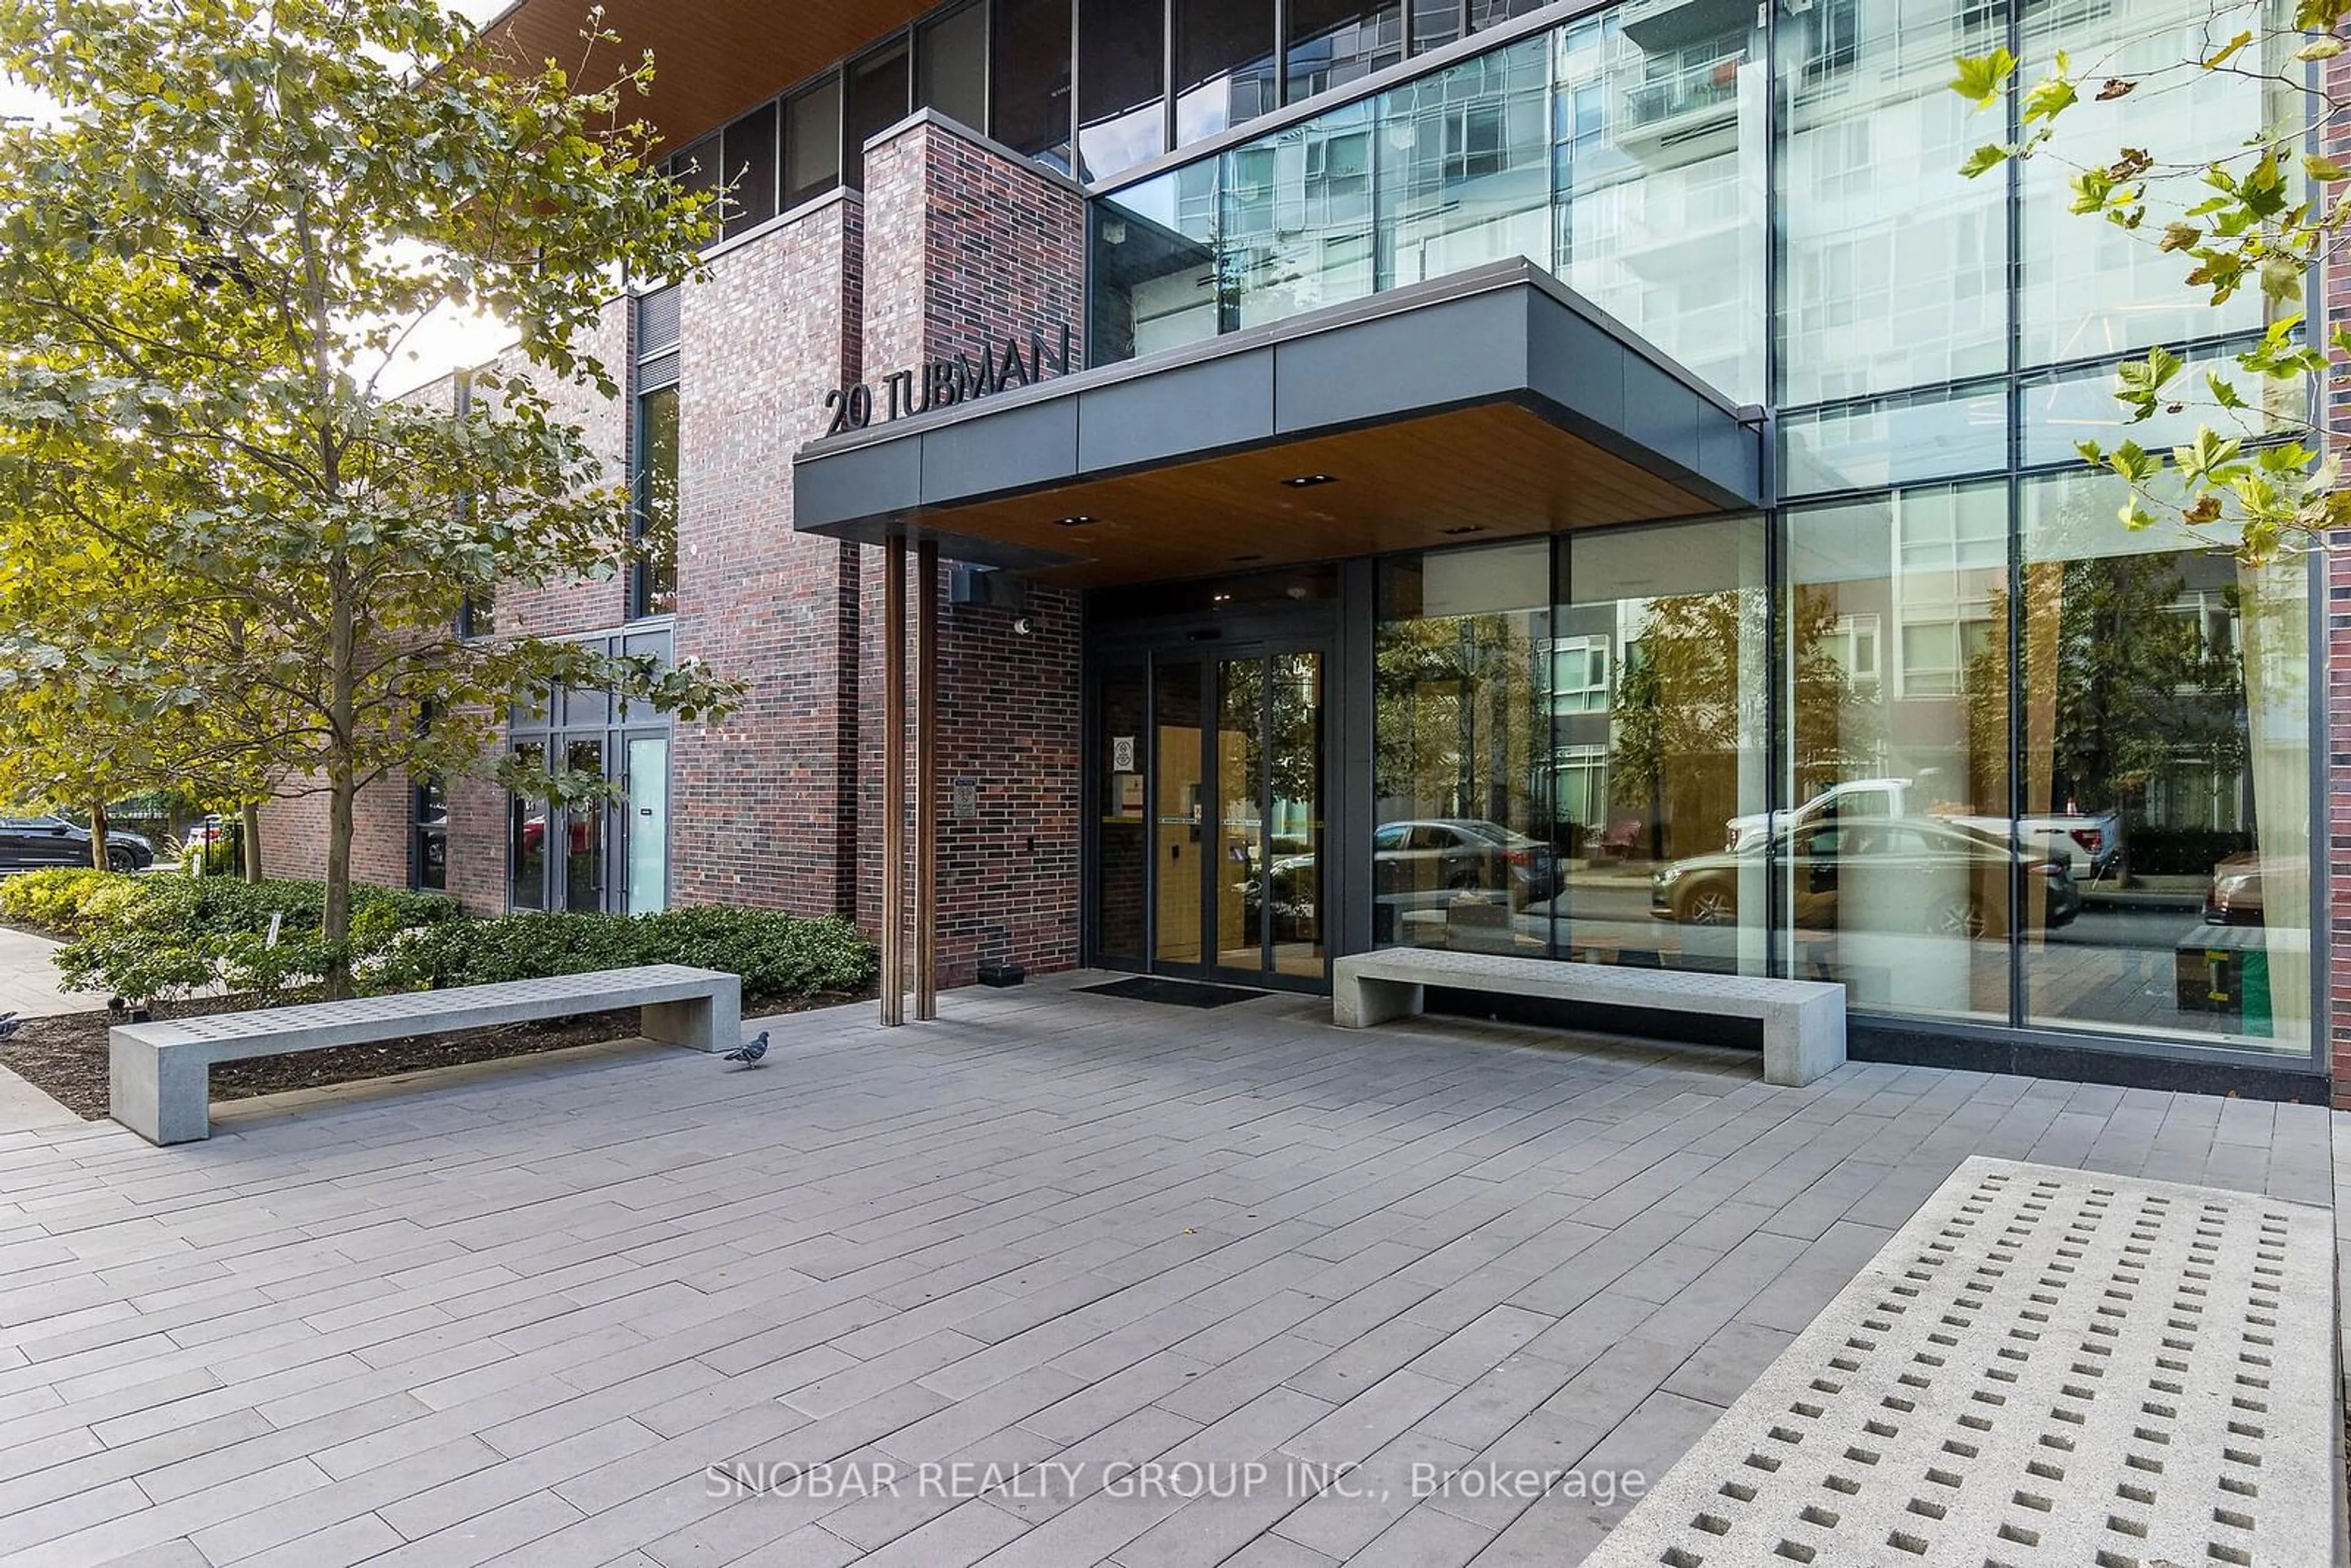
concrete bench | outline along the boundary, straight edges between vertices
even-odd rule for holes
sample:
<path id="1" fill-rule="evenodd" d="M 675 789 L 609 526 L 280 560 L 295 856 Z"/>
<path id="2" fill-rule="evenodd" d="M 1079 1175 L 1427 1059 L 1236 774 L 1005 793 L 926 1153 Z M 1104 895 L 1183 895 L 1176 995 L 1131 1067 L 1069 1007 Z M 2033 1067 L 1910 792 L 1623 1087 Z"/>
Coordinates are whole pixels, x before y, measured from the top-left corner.
<path id="1" fill-rule="evenodd" d="M 681 966 L 661 965 L 436 991 L 405 993 L 244 1013 L 214 1015 L 114 1027 L 110 1032 L 110 1094 L 112 1117 L 158 1145 L 208 1138 L 208 1071 L 214 1063 L 634 1008 L 640 1008 L 640 1032 L 648 1039 L 706 1052 L 731 1051 L 741 1045 L 739 977 Z"/>
<path id="2" fill-rule="evenodd" d="M 1763 1029 L 1764 1078 L 1771 1083 L 1801 1087 L 1846 1061 L 1844 989 L 1838 984 L 1686 971 L 1622 967 L 1445 949 L 1395 948 L 1338 957 L 1333 964 L 1333 1019 L 1343 1028 L 1366 1028 L 1420 1012 L 1426 986 L 1621 1008 L 1761 1019 Z"/>

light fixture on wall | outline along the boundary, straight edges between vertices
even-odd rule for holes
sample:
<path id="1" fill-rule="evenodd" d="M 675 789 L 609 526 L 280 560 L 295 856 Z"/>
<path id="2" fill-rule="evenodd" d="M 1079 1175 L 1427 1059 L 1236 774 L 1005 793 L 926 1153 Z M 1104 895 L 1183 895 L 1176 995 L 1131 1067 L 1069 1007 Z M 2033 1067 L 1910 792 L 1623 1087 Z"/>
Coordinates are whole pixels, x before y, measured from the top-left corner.
<path id="1" fill-rule="evenodd" d="M 1125 245 L 1128 235 L 1128 225 L 1121 219 L 1104 219 L 1100 226 L 1101 237 L 1107 246 L 1117 246 Z"/>

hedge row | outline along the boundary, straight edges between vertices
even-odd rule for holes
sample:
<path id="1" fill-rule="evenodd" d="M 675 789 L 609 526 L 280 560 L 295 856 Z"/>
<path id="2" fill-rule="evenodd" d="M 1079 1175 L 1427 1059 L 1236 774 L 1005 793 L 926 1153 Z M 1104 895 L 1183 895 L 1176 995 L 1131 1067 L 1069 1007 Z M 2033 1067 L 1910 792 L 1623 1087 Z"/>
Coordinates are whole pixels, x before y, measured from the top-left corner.
<path id="1" fill-rule="evenodd" d="M 273 917 L 278 917 L 282 935 L 316 933 L 323 921 L 324 887 L 317 883 L 279 879 L 253 883 L 232 878 L 132 875 L 76 868 L 45 870 L 0 880 L 0 918 L 71 938 L 128 928 L 199 934 L 266 933 Z M 355 885 L 352 891 L 353 936 L 379 937 L 401 929 L 460 919 L 458 904 L 445 895 Z"/>
<path id="2" fill-rule="evenodd" d="M 657 963 L 682 964 L 740 975 L 746 997 L 771 1000 L 858 990 L 871 982 L 878 969 L 872 949 L 846 921 L 705 906 L 640 916 L 530 913 L 475 921 L 444 895 L 354 887 L 350 938 L 338 947 L 319 937 L 324 890 L 319 883 L 125 875 L 76 869 L 38 872 L 0 882 L 0 918 L 71 938 L 55 960 L 68 985 L 141 999 L 165 998 L 215 986 L 272 1003 L 343 967 L 361 991 L 385 992 L 502 982 Z M 274 915 L 279 929 L 274 945 L 267 935 Z"/>
<path id="3" fill-rule="evenodd" d="M 746 996 L 772 999 L 861 989 L 878 972 L 874 952 L 848 922 L 836 918 L 801 918 L 778 913 L 720 907 L 695 907 L 638 916 L 568 914 L 524 914 L 413 930 L 391 946 L 364 980 L 370 989 L 443 988 L 653 964 L 679 964 L 740 975 Z"/>

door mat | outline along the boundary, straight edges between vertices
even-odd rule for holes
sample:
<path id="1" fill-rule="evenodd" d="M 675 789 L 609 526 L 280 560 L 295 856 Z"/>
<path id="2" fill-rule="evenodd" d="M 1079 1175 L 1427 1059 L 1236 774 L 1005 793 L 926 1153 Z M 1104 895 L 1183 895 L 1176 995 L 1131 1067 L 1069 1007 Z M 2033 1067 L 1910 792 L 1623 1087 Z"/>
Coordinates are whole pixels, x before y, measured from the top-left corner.
<path id="1" fill-rule="evenodd" d="M 1080 994 L 1095 994 L 1197 1009 L 1211 1009 L 1269 995 L 1266 991 L 1156 977 L 1134 977 L 1112 982 L 1074 988 Z"/>
<path id="2" fill-rule="evenodd" d="M 1968 1160 L 1612 1532 L 1584 1568 L 1785 1568 L 1790 1563 L 2090 1568 L 2316 1564 L 2332 1560 L 2334 1314 L 2333 1234 L 2325 1211 L 2232 1191 L 2119 1177 L 1979 1156 Z"/>

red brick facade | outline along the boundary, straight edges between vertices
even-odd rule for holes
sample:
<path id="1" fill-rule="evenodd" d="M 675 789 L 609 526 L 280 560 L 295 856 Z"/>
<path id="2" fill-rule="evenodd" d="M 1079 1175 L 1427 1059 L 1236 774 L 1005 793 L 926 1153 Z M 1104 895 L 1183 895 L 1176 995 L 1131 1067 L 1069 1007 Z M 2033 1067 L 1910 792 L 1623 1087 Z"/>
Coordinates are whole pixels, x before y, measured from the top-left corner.
<path id="1" fill-rule="evenodd" d="M 977 815 L 940 822 L 938 954 L 943 984 L 967 983 L 977 961 L 1009 957 L 1040 971 L 1073 966 L 1078 956 L 1080 617 L 1074 595 L 1032 591 L 1028 601 L 1031 634 L 1019 636 L 1004 611 L 946 606 L 944 584 L 939 640 L 942 790 L 951 803 L 957 778 L 975 782 Z M 934 117 L 919 117 L 866 150 L 866 253 L 864 336 L 868 383 L 897 371 L 1041 332 L 1057 340 L 1061 324 L 1083 342 L 1083 198 L 1032 165 L 1000 154 Z M 883 729 L 878 699 L 867 706 L 860 738 L 862 844 L 858 857 L 861 925 L 878 931 Z M 883 558 L 872 551 L 863 590 L 862 664 L 879 685 Z"/>
<path id="2" fill-rule="evenodd" d="M 682 295 L 677 652 L 751 684 L 744 707 L 724 726 L 678 726 L 671 749 L 671 892 L 676 904 L 716 903 L 853 915 L 870 935 L 879 928 L 883 551 L 792 533 L 791 455 L 823 432 L 827 390 L 1042 329 L 1057 350 L 1062 324 L 1082 344 L 1083 201 L 1075 190 L 934 116 L 920 116 L 877 142 L 865 158 L 866 193 L 836 193 L 717 251 Z M 1078 959 L 1079 604 L 1073 594 L 1031 593 L 1026 636 L 1004 610 L 946 606 L 941 588 L 941 779 L 975 781 L 977 814 L 940 822 L 941 981 L 967 984 L 979 960 L 1009 957 L 1040 972 Z M 449 791 L 449 889 L 477 914 L 507 906 L 507 801 L 486 780 L 460 779 Z M 623 581 L 506 593 L 496 607 L 499 629 L 562 636 L 619 630 L 627 616 Z M 395 885 L 408 881 L 409 791 L 397 780 L 366 791 L 354 857 L 361 879 Z M 276 870 L 315 877 L 323 867 L 323 796 L 273 804 L 264 831 Z M 558 407 L 626 473 L 628 404 L 567 388 Z M 629 363 L 630 301 L 609 308 L 592 347 L 616 374 Z"/>
<path id="3" fill-rule="evenodd" d="M 716 256 L 705 280 L 684 286 L 680 392 L 680 555 L 677 652 L 752 685 L 744 707 L 723 727 L 681 726 L 674 739 L 672 779 L 672 886 L 676 902 L 751 904 L 812 915 L 852 913 L 855 901 L 842 851 L 855 842 L 855 754 L 845 746 L 859 707 L 857 591 L 862 552 L 834 540 L 799 538 L 790 531 L 791 455 L 823 431 L 825 392 L 859 376 L 861 209 L 854 194 L 839 194 L 775 231 Z"/>

